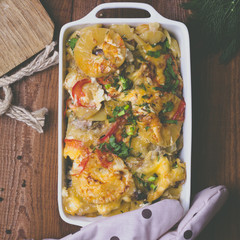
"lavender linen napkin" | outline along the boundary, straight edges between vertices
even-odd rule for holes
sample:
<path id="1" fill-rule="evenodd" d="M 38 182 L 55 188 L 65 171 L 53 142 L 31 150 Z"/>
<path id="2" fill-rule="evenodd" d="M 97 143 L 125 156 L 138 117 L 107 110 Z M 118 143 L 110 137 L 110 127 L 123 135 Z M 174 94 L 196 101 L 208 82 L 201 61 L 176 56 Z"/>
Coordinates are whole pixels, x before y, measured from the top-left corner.
<path id="1" fill-rule="evenodd" d="M 181 221 L 176 231 L 169 232 L 158 240 L 180 240 L 191 239 L 189 240 L 195 239 L 198 235 L 209 222 L 226 201 L 228 197 L 228 189 L 224 186 L 217 186 L 215 187 L 211 187 L 207 188 L 197 194 L 194 199 L 192 205 L 190 209 L 186 215 Z"/>
<path id="2" fill-rule="evenodd" d="M 198 193 L 194 198 L 192 206 L 184 218 L 183 217 L 184 212 L 180 203 L 175 200 L 164 200 L 137 210 L 106 218 L 82 228 L 79 232 L 67 236 L 61 239 L 64 240 L 157 240 L 155 239 L 164 240 L 177 240 L 194 239 L 212 218 L 225 202 L 228 196 L 228 192 L 225 186 L 220 186 L 216 187 L 210 187 Z M 165 233 L 181 220 L 182 219 L 178 226 L 176 231 Z"/>
<path id="3" fill-rule="evenodd" d="M 66 240 L 138 240 L 142 239 L 147 240 L 155 240 L 169 230 L 173 226 L 183 217 L 184 211 L 179 201 L 167 199 L 140 209 L 118 215 L 107 218 L 91 224 L 83 228 L 78 232 L 72 235 L 69 235 L 62 239 Z"/>

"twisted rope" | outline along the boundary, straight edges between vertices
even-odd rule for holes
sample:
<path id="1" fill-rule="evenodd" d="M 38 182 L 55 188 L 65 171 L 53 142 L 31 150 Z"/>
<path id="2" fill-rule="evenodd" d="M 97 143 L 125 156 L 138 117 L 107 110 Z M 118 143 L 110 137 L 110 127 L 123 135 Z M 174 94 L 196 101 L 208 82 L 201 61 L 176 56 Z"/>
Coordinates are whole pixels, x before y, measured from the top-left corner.
<path id="1" fill-rule="evenodd" d="M 44 124 L 45 116 L 48 110 L 45 108 L 40 109 L 34 112 L 30 112 L 26 110 L 22 107 L 16 106 L 11 105 L 12 97 L 12 93 L 11 89 L 9 85 L 23 78 L 24 77 L 32 75 L 33 73 L 41 71 L 45 69 L 58 63 L 58 52 L 56 51 L 52 52 L 56 44 L 56 42 L 52 42 L 50 45 L 46 46 L 45 50 L 39 54 L 25 67 L 21 69 L 17 72 L 10 76 L 3 76 L 0 80 L 0 87 L 2 87 L 4 91 L 5 96 L 4 100 L 0 100 L 0 115 L 6 114 L 8 116 L 23 122 L 30 126 L 36 130 L 40 133 L 42 133 Z M 51 52 L 53 56 L 49 56 Z"/>

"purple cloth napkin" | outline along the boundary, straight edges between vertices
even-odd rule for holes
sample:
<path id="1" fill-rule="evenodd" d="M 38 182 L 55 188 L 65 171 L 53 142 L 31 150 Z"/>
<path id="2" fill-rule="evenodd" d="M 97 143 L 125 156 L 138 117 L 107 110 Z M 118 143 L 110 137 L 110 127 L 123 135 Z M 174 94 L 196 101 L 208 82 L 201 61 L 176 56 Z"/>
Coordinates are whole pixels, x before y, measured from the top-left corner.
<path id="1" fill-rule="evenodd" d="M 198 193 L 193 200 L 192 205 L 185 217 L 180 222 L 176 231 L 169 232 L 158 240 L 180 240 L 191 239 L 189 240 L 195 239 L 198 235 L 203 229 L 210 221 L 217 212 L 224 204 L 228 197 L 228 189 L 224 186 L 218 186 L 214 187 L 210 187 Z"/>
<path id="2" fill-rule="evenodd" d="M 187 214 L 183 217 L 184 211 L 179 201 L 167 199 L 140 209 L 114 216 L 95 222 L 83 228 L 77 233 L 66 236 L 61 240 L 158 240 L 177 240 L 194 239 L 208 223 L 225 202 L 228 196 L 228 192 L 225 186 L 220 186 L 216 187 L 210 187 L 198 193 L 194 199 L 191 207 Z M 181 221 L 176 230 L 168 232 L 180 219 Z"/>

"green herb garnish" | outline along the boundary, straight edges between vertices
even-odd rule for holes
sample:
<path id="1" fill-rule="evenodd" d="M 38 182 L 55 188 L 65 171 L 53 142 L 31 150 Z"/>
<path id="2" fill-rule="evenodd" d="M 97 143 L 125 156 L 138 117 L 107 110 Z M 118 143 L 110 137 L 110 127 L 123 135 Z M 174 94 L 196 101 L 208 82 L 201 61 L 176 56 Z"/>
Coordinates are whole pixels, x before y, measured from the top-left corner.
<path id="1" fill-rule="evenodd" d="M 123 91 L 124 91 L 128 90 L 132 88 L 133 84 L 131 80 L 127 78 L 122 77 L 124 76 L 119 76 L 119 79 L 122 85 Z"/>
<path id="2" fill-rule="evenodd" d="M 143 154 L 139 152 L 138 152 L 136 156 L 137 157 L 139 157 Z"/>
<path id="3" fill-rule="evenodd" d="M 160 55 L 163 54 L 167 54 L 169 50 L 170 45 L 167 38 L 166 39 L 164 42 L 161 42 L 154 44 L 151 45 L 153 48 L 157 46 L 158 45 L 160 45 L 162 47 L 159 51 L 158 49 Z"/>
<path id="4" fill-rule="evenodd" d="M 145 175 L 143 174 L 142 173 L 140 178 L 135 172 L 133 175 L 139 184 L 141 185 L 148 190 L 150 190 L 150 187 L 148 182 L 143 179 Z"/>
<path id="5" fill-rule="evenodd" d="M 150 182 L 154 182 L 158 177 L 159 176 L 155 173 L 154 175 L 148 178 L 149 183 Z"/>
<path id="6" fill-rule="evenodd" d="M 150 99 L 151 97 L 151 95 L 143 95 L 142 98 L 145 99 Z"/>
<path id="7" fill-rule="evenodd" d="M 147 126 L 145 128 L 147 132 L 150 127 L 148 126 Z"/>
<path id="8" fill-rule="evenodd" d="M 137 86 L 139 87 L 146 91 L 146 88 L 144 84 L 143 83 Z"/>
<path id="9" fill-rule="evenodd" d="M 104 86 L 106 90 L 110 88 L 111 86 L 111 84 L 108 84 L 104 85 Z"/>
<path id="10" fill-rule="evenodd" d="M 173 102 L 172 101 L 168 101 L 168 102 L 163 104 L 163 108 L 162 113 L 171 112 L 173 110 L 174 106 Z"/>
<path id="11" fill-rule="evenodd" d="M 116 76 L 113 80 L 114 81 L 113 86 L 114 88 L 115 86 L 116 90 L 118 90 L 120 86 L 119 84 L 119 80 Z"/>
<path id="12" fill-rule="evenodd" d="M 155 58 L 159 58 L 161 54 L 161 51 L 159 50 L 155 51 L 147 51 L 146 55 L 147 53 L 147 55 Z"/>
<path id="13" fill-rule="evenodd" d="M 98 145 L 98 150 L 99 148 L 102 152 L 104 151 L 108 151 L 112 152 L 121 158 L 126 159 L 130 154 L 130 152 L 131 148 L 130 148 L 123 142 L 122 141 L 117 143 L 114 135 L 111 135 L 109 139 L 109 143 L 107 143 L 105 142 Z"/>
<path id="14" fill-rule="evenodd" d="M 131 126 L 129 131 L 127 133 L 129 136 L 134 134 L 135 128 L 134 126 Z"/>
<path id="15" fill-rule="evenodd" d="M 151 106 L 147 103 L 144 103 L 138 106 L 143 107 L 144 107 L 143 110 L 149 113 L 151 112 L 150 107 Z"/>
<path id="16" fill-rule="evenodd" d="M 108 114 L 107 116 L 107 120 L 108 118 L 109 123 L 112 123 L 116 121 L 116 118 L 112 117 L 111 118 Z"/>
<path id="17" fill-rule="evenodd" d="M 177 124 L 177 120 L 167 119 L 163 119 L 162 118 L 161 123 L 173 124 Z"/>
<path id="18" fill-rule="evenodd" d="M 125 113 L 125 110 L 123 110 L 121 111 L 116 115 L 120 117 L 124 115 L 125 115 L 126 111 Z"/>
<path id="19" fill-rule="evenodd" d="M 68 40 L 68 44 L 72 50 L 74 49 L 77 42 L 79 38 L 72 38 Z"/>
<path id="20" fill-rule="evenodd" d="M 150 188 L 153 189 L 154 193 L 156 191 L 157 187 L 155 184 L 150 184 Z"/>
<path id="21" fill-rule="evenodd" d="M 126 134 L 126 129 L 124 129 L 122 133 L 121 132 L 121 136 L 124 138 L 127 138 L 128 136 L 127 132 Z"/>
<path id="22" fill-rule="evenodd" d="M 172 166 L 173 169 L 177 168 L 178 166 L 177 162 L 175 162 Z"/>
<path id="23" fill-rule="evenodd" d="M 173 70 L 173 69 L 172 65 L 173 61 L 171 57 L 170 56 L 167 60 L 166 68 L 165 71 L 168 71 L 166 72 L 172 76 L 172 78 L 176 79 L 177 77 L 177 76 Z"/>
<path id="24" fill-rule="evenodd" d="M 164 71 L 165 79 L 165 84 L 163 85 L 161 85 L 161 89 L 158 90 L 169 92 L 171 92 L 175 94 L 175 92 L 179 84 L 179 82 L 178 78 L 173 69 L 173 65 L 174 63 L 171 57 L 167 58 L 166 67 Z"/>
<path id="25" fill-rule="evenodd" d="M 163 90 L 162 87 L 153 87 L 154 90 L 157 90 L 162 91 Z"/>
<path id="26" fill-rule="evenodd" d="M 116 138 L 112 135 L 109 139 L 109 143 L 112 148 L 113 153 L 122 158 L 125 159 L 129 156 L 130 152 L 131 149 L 123 142 L 116 143 Z"/>
<path id="27" fill-rule="evenodd" d="M 147 62 L 148 61 L 141 56 L 136 57 L 141 61 L 143 62 Z"/>

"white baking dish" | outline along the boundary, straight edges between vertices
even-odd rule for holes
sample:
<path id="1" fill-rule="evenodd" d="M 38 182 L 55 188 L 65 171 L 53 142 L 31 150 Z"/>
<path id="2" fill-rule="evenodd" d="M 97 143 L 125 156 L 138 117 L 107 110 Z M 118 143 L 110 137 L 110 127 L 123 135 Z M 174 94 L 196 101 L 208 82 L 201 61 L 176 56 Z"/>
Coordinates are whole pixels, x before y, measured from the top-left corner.
<path id="1" fill-rule="evenodd" d="M 65 122 L 63 114 L 65 105 L 64 103 L 65 95 L 64 97 L 65 92 L 63 89 L 63 83 L 66 72 L 65 63 L 66 65 L 65 52 L 65 43 L 69 36 L 76 30 L 93 24 L 100 23 L 107 25 L 114 24 L 128 24 L 134 26 L 145 23 L 158 22 L 172 34 L 178 41 L 181 51 L 181 72 L 183 79 L 183 94 L 186 104 L 185 121 L 183 127 L 183 133 L 184 145 L 180 155 L 181 159 L 186 163 L 186 169 L 187 175 L 186 182 L 184 183 L 181 195 L 180 200 L 186 212 L 189 208 L 190 200 L 191 165 L 191 148 L 192 126 L 191 92 L 190 58 L 189 34 L 187 28 L 183 23 L 167 19 L 160 15 L 154 8 L 147 4 L 141 3 L 117 2 L 119 3 L 107 3 L 99 5 L 83 18 L 79 20 L 65 24 L 62 28 L 60 33 L 59 48 L 59 101 L 58 124 L 58 205 L 61 218 L 66 222 L 75 225 L 84 226 L 104 217 L 101 216 L 93 218 L 78 216 L 72 216 L 65 213 L 63 209 L 62 198 L 62 189 L 65 183 L 65 174 L 63 154 L 63 140 L 65 136 Z M 151 14 L 149 18 L 140 18 L 136 19 L 130 18 L 97 18 L 96 15 L 100 10 L 107 9 L 112 9 L 114 8 L 127 8 L 142 9 L 147 11 Z"/>

